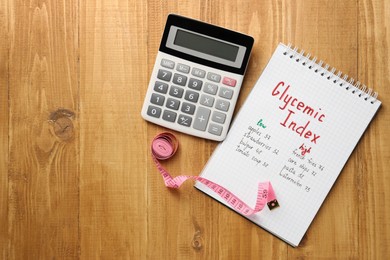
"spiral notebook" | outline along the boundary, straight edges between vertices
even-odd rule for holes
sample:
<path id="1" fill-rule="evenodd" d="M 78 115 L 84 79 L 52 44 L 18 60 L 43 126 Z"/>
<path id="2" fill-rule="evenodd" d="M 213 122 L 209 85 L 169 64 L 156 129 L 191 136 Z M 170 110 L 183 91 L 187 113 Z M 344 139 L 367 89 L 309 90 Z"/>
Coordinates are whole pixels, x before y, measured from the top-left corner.
<path id="1" fill-rule="evenodd" d="M 217 183 L 234 193 L 249 205 L 256 205 L 257 183 L 270 180 L 275 191 L 280 207 L 270 211 L 268 208 L 247 218 L 293 246 L 298 246 L 301 240 L 359 140 L 376 113 L 381 104 L 375 92 L 338 71 L 297 49 L 280 43 L 247 99 L 236 116 L 225 141 L 219 144 L 203 170 L 201 176 Z M 228 205 L 201 183 L 195 183 L 197 188 L 229 207 Z"/>

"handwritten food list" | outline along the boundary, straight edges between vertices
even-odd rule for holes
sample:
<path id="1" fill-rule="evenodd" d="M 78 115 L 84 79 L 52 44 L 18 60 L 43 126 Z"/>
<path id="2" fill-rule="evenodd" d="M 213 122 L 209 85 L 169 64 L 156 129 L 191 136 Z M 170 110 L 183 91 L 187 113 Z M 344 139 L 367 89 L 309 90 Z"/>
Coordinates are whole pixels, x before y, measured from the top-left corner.
<path id="1" fill-rule="evenodd" d="M 310 184 L 311 180 L 323 172 L 325 168 L 322 163 L 312 158 L 311 153 L 315 149 L 315 145 L 321 140 L 319 134 L 309 129 L 312 124 L 323 124 L 326 117 L 319 107 L 318 111 L 289 93 L 291 86 L 281 80 L 273 89 L 271 95 L 280 101 L 278 108 L 279 111 L 283 111 L 285 115 L 284 119 L 280 122 L 278 127 L 286 128 L 302 138 L 302 143 L 289 152 L 286 162 L 279 159 L 281 152 L 278 146 L 279 141 L 273 141 L 272 132 L 268 126 L 267 119 L 260 117 L 246 128 L 236 146 L 235 151 L 242 156 L 246 157 L 250 162 L 258 167 L 268 168 L 270 164 L 274 162 L 281 166 L 278 175 L 286 181 L 290 183 L 294 186 L 307 192 L 311 192 L 312 188 Z M 299 118 L 309 118 L 305 123 L 295 121 L 295 115 L 300 113 L 305 116 L 299 115 Z"/>

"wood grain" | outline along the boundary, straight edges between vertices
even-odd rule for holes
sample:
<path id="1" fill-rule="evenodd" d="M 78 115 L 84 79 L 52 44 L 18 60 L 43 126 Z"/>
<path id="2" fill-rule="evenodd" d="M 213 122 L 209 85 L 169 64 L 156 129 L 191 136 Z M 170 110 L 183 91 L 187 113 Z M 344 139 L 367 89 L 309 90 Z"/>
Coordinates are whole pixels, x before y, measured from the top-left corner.
<path id="1" fill-rule="evenodd" d="M 8 108 L 8 92 L 9 88 L 8 81 L 8 49 L 9 45 L 8 34 L 8 1 L 0 1 L 0 79 L 0 258 L 7 259 L 8 255 L 8 129 L 9 131 L 8 122 L 9 111 Z"/>
<path id="2" fill-rule="evenodd" d="M 388 221 L 390 194 L 388 169 L 390 165 L 390 112 L 386 105 L 390 102 L 389 53 L 390 4 L 386 0 L 330 1 L 249 1 L 156 1 L 37 0 L 27 1 L 0 0 L 0 258 L 6 259 L 305 259 L 386 259 L 390 257 L 390 225 Z M 237 108 L 244 102 L 279 42 L 293 43 L 378 91 L 383 105 L 361 140 L 298 248 L 293 248 L 198 191 L 189 183 L 174 191 L 165 188 L 151 158 L 149 146 L 153 137 L 166 129 L 141 120 L 140 112 L 168 13 L 177 13 L 246 33 L 256 39 Z M 175 132 L 181 143 L 176 156 L 163 164 L 173 175 L 184 174 L 198 175 L 218 144 Z"/>
<path id="3" fill-rule="evenodd" d="M 128 2 L 118 1 L 84 1 L 80 7 L 80 102 L 81 106 L 80 115 L 80 175 L 80 209 L 81 257 L 88 259 L 105 258 L 138 259 L 145 255 L 147 242 L 147 213 L 148 209 L 146 193 L 147 186 L 148 144 L 146 126 L 140 116 L 139 106 L 144 94 L 142 86 L 146 86 L 148 81 L 146 75 L 148 74 L 147 63 L 146 34 L 147 22 L 145 18 L 146 4 L 141 1 Z"/>
<path id="4" fill-rule="evenodd" d="M 32 1 L 27 4 L 22 1 L 9 1 L 10 22 L 9 93 L 9 148 L 8 227 L 9 259 L 38 259 L 78 257 L 79 243 L 78 216 L 79 212 L 78 177 L 78 104 L 77 27 L 77 2 L 67 1 Z"/>
<path id="5" fill-rule="evenodd" d="M 356 169 L 358 169 L 359 219 L 359 255 L 363 258 L 379 259 L 390 255 L 390 224 L 387 220 L 390 214 L 390 191 L 388 187 L 390 183 L 389 169 L 390 153 L 390 137 L 386 129 L 390 129 L 390 112 L 388 106 L 390 99 L 390 91 L 388 87 L 390 83 L 389 51 L 390 43 L 390 36 L 388 32 L 390 25 L 390 5 L 388 1 L 381 2 L 359 1 L 358 18 L 358 78 L 379 92 L 380 98 L 384 105 L 378 113 L 375 120 L 366 133 L 358 149 L 358 155 L 355 159 L 358 163 Z"/>

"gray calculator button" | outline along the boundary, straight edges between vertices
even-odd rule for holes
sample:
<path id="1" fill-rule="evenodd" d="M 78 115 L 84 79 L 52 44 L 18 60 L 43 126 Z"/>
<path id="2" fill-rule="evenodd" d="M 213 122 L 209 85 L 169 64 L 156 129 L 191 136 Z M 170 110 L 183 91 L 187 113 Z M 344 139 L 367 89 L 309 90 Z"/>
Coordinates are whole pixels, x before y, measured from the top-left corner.
<path id="1" fill-rule="evenodd" d="M 191 74 L 198 77 L 203 78 L 205 77 L 206 73 L 204 70 L 196 68 L 193 68 Z"/>
<path id="2" fill-rule="evenodd" d="M 201 90 L 203 82 L 200 80 L 192 78 L 190 78 L 189 82 L 188 87 L 196 90 Z"/>
<path id="3" fill-rule="evenodd" d="M 148 107 L 147 114 L 148 115 L 154 117 L 159 118 L 161 114 L 161 110 L 162 112 L 161 108 L 149 105 L 151 106 Z"/>
<path id="4" fill-rule="evenodd" d="M 177 114 L 175 112 L 167 110 L 164 110 L 162 118 L 167 121 L 171 122 L 175 122 L 176 116 Z"/>
<path id="5" fill-rule="evenodd" d="M 187 81 L 187 77 L 183 75 L 175 73 L 173 77 L 173 83 L 178 85 L 185 86 Z"/>
<path id="6" fill-rule="evenodd" d="M 191 125 L 192 119 L 191 117 L 181 114 L 178 119 L 178 123 L 181 125 L 183 125 L 189 127 Z"/>
<path id="7" fill-rule="evenodd" d="M 182 104 L 181 111 L 187 114 L 193 115 L 195 111 L 196 106 L 194 104 L 186 103 L 188 102 L 183 102 Z"/>
<path id="8" fill-rule="evenodd" d="M 169 93 L 172 96 L 179 98 L 181 98 L 183 94 L 184 90 L 185 89 L 175 86 L 171 86 Z"/>
<path id="9" fill-rule="evenodd" d="M 209 133 L 220 136 L 222 132 L 223 127 L 221 125 L 217 125 L 217 124 L 210 123 L 208 130 Z"/>
<path id="10" fill-rule="evenodd" d="M 219 83 L 221 79 L 221 76 L 220 75 L 215 73 L 209 72 L 207 75 L 207 79 L 211 81 Z"/>
<path id="11" fill-rule="evenodd" d="M 167 93 L 168 88 L 168 84 L 158 81 L 156 81 L 154 86 L 154 90 L 157 92 L 165 94 L 166 93 Z"/>
<path id="12" fill-rule="evenodd" d="M 218 99 L 215 106 L 216 108 L 217 109 L 222 111 L 226 111 L 224 112 L 228 111 L 230 103 L 229 102 L 224 100 Z"/>
<path id="13" fill-rule="evenodd" d="M 226 118 L 226 114 L 222 113 L 223 112 L 214 111 L 212 115 L 212 119 L 211 120 L 215 122 L 223 124 L 224 123 Z"/>
<path id="14" fill-rule="evenodd" d="M 172 98 L 168 98 L 166 103 L 166 107 L 171 109 L 178 110 L 178 109 L 180 105 L 180 101 Z"/>
<path id="15" fill-rule="evenodd" d="M 150 100 L 151 103 L 154 104 L 161 106 L 164 104 L 165 97 L 164 96 L 159 94 L 153 93 Z"/>
<path id="16" fill-rule="evenodd" d="M 171 81 L 170 80 L 172 76 L 172 72 L 166 70 L 160 69 L 159 69 L 157 77 L 159 79 L 167 81 Z"/>
<path id="17" fill-rule="evenodd" d="M 215 95 L 217 92 L 218 86 L 214 84 L 208 83 L 209 82 L 205 83 L 205 85 L 203 89 L 203 91 L 209 94 L 211 94 Z"/>
<path id="18" fill-rule="evenodd" d="M 210 109 L 209 109 L 202 107 L 198 107 L 194 122 L 193 128 L 197 129 L 198 130 L 205 131 L 208 121 L 210 114 Z"/>
<path id="19" fill-rule="evenodd" d="M 219 91 L 219 96 L 227 99 L 231 99 L 233 95 L 233 90 L 228 88 L 222 87 L 221 87 Z"/>
<path id="20" fill-rule="evenodd" d="M 202 94 L 201 98 L 200 99 L 200 104 L 204 105 L 205 106 L 212 107 L 214 103 L 214 97 L 208 95 Z"/>
<path id="21" fill-rule="evenodd" d="M 182 64 L 179 63 L 179 65 L 178 63 L 176 69 L 181 72 L 188 74 L 190 70 L 190 67 L 186 65 Z"/>
<path id="22" fill-rule="evenodd" d="M 184 99 L 188 101 L 194 102 L 195 103 L 197 102 L 199 97 L 199 93 L 193 91 L 187 90 L 185 94 L 185 95 Z"/>
<path id="23" fill-rule="evenodd" d="M 168 68 L 173 69 L 175 65 L 175 62 L 167 59 L 162 59 L 161 62 L 161 66 Z"/>

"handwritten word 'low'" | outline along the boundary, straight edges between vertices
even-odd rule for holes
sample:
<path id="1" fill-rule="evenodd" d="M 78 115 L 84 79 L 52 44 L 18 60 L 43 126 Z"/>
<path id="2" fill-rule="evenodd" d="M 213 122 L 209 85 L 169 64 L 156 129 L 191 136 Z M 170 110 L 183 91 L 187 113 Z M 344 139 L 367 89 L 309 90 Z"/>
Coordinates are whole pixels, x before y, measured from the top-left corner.
<path id="1" fill-rule="evenodd" d="M 266 128 L 266 126 L 263 121 L 263 119 L 260 119 L 257 124 L 259 126 L 263 128 Z"/>

